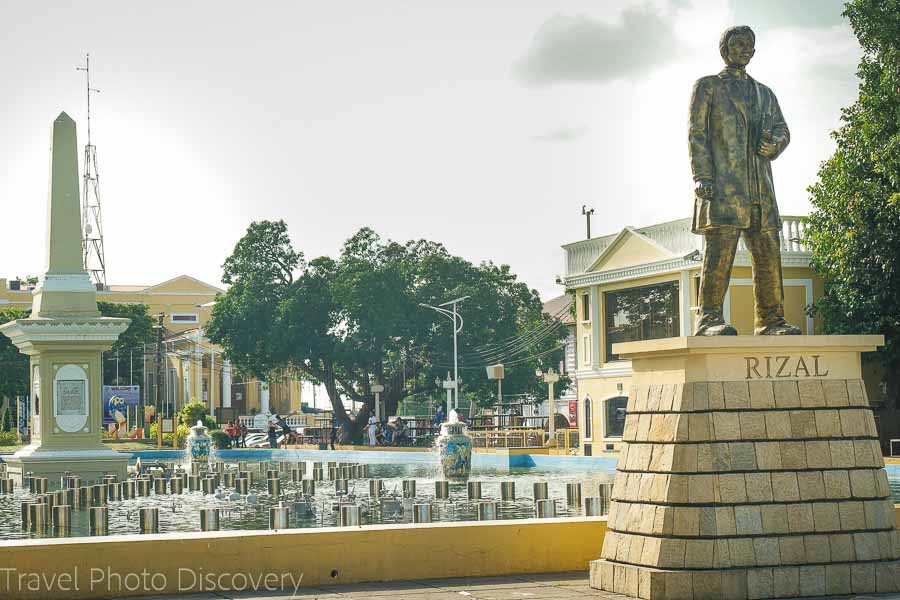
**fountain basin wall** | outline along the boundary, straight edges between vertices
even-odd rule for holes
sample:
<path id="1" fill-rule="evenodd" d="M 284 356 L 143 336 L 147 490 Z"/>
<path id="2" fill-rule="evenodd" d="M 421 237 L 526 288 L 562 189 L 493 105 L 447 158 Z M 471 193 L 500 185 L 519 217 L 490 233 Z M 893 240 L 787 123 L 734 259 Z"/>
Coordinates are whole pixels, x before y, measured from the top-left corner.
<path id="1" fill-rule="evenodd" d="M 242 449 L 238 450 L 217 450 L 217 460 L 232 461 L 338 461 L 389 464 L 435 464 L 437 459 L 433 452 L 392 452 L 388 450 L 347 450 Z M 552 468 L 556 470 L 577 472 L 588 471 L 615 472 L 616 457 L 599 456 L 595 457 L 547 455 L 524 449 L 507 449 L 503 452 L 485 452 L 475 449 L 472 459 L 472 467 L 477 469 L 532 468 Z M 152 460 L 177 461 L 184 456 L 183 451 L 165 450 L 130 451 L 133 460 L 140 457 L 142 461 Z"/>
<path id="2" fill-rule="evenodd" d="M 0 542 L 0 563 L 14 575 L 0 580 L 0 597 L 8 600 L 57 598 L 74 599 L 234 591 L 258 581 L 257 591 L 266 591 L 265 582 L 292 591 L 301 576 L 300 589 L 330 584 L 579 571 L 586 571 L 589 561 L 599 556 L 606 525 L 605 517 L 529 520 L 510 522 L 389 525 L 295 530 L 135 535 L 95 538 L 46 539 Z M 33 573 L 41 578 L 33 589 L 26 584 Z"/>

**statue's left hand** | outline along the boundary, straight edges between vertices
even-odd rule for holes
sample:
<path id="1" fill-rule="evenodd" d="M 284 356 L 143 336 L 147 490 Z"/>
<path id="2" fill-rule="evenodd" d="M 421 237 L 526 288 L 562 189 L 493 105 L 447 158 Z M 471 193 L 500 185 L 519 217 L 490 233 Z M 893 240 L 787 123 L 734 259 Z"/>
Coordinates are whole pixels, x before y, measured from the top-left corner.
<path id="1" fill-rule="evenodd" d="M 767 159 L 771 159 L 775 157 L 778 152 L 780 140 L 776 140 L 771 133 L 772 132 L 764 131 L 761 136 L 760 144 L 757 151 L 759 155 Z"/>

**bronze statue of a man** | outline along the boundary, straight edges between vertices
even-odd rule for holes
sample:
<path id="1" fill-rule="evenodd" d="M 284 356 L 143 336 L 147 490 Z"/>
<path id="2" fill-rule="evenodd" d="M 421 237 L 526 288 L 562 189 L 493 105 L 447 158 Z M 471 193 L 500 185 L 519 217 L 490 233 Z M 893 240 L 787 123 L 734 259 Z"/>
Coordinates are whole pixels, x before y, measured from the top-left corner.
<path id="1" fill-rule="evenodd" d="M 737 26 L 725 31 L 720 40 L 720 53 L 728 66 L 718 74 L 701 78 L 694 85 L 690 106 L 689 129 L 689 149 L 695 187 L 694 233 L 705 235 L 705 248 L 699 294 L 699 310 L 696 320 L 696 335 L 736 335 L 736 329 L 724 320 L 723 305 L 739 240 L 742 233 L 751 256 L 755 299 L 755 334 L 760 335 L 800 334 L 800 329 L 786 322 L 784 316 L 782 271 L 779 236 L 781 222 L 777 207 L 772 176 L 771 164 L 789 144 L 790 135 L 775 95 L 770 89 L 747 75 L 745 69 L 755 52 L 755 34 L 748 26 Z"/>

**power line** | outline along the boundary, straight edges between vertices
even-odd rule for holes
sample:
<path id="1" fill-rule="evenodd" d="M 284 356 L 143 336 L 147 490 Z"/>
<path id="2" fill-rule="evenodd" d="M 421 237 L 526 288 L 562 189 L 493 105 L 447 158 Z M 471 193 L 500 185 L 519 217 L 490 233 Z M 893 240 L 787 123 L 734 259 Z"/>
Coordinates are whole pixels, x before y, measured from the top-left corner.
<path id="1" fill-rule="evenodd" d="M 553 333 L 555 329 L 563 322 L 558 317 L 563 312 L 562 310 L 550 316 L 551 321 L 547 323 L 517 336 L 510 338 L 504 343 L 499 343 L 491 345 L 484 345 L 475 348 L 473 353 L 486 360 L 490 360 L 493 357 L 501 356 L 509 350 L 513 349 L 517 350 L 526 345 L 541 341 Z"/>

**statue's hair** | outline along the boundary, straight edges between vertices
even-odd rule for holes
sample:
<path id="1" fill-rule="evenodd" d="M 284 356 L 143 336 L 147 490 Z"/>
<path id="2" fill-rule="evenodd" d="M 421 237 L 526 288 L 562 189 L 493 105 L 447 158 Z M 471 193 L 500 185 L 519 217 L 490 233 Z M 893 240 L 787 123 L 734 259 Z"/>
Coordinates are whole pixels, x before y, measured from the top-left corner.
<path id="1" fill-rule="evenodd" d="M 719 45 L 720 54 L 725 62 L 728 63 L 728 47 L 727 47 L 729 39 L 734 35 L 742 33 L 749 33 L 755 45 L 755 34 L 749 26 L 745 25 L 740 25 L 738 26 L 730 27 L 723 32 L 720 38 Z"/>

